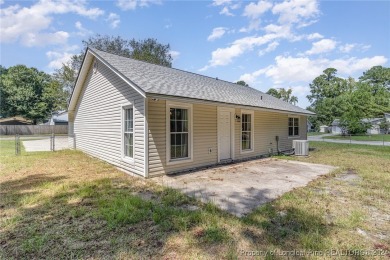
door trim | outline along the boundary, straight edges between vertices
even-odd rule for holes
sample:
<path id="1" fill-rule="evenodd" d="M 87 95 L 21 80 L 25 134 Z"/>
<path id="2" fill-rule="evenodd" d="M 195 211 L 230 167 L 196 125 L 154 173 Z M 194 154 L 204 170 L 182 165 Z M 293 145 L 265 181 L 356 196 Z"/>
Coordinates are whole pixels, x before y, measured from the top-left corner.
<path id="1" fill-rule="evenodd" d="M 218 152 L 218 164 L 220 161 L 220 150 L 219 131 L 220 133 L 219 124 L 219 113 L 223 111 L 224 112 L 230 112 L 230 113 L 231 121 L 230 119 L 231 129 L 231 152 L 230 150 L 231 155 L 231 159 L 234 160 L 235 158 L 235 133 L 234 129 L 235 123 L 235 110 L 234 108 L 224 107 L 219 107 L 218 105 L 217 110 L 217 132 Z"/>

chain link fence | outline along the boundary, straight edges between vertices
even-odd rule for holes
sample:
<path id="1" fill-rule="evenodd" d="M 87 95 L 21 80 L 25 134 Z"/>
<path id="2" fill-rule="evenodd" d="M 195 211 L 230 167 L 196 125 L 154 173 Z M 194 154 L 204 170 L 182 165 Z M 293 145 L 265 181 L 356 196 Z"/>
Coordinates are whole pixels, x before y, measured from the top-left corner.
<path id="1" fill-rule="evenodd" d="M 29 136 L 16 134 L 14 138 L 15 144 L 15 154 L 20 155 L 24 152 L 33 152 L 54 151 L 66 149 L 69 149 L 68 140 L 68 135 L 57 135 L 53 134 L 49 135 L 35 135 Z M 13 140 L 9 138 L 6 139 L 1 138 L 4 140 Z"/>
<path id="2" fill-rule="evenodd" d="M 308 134 L 308 140 L 313 141 L 319 141 L 335 143 L 354 144 L 370 145 L 379 146 L 390 146 L 390 134 L 383 134 L 361 135 L 357 135 L 347 134 L 341 135 L 329 134 L 311 133 L 313 134 Z"/>

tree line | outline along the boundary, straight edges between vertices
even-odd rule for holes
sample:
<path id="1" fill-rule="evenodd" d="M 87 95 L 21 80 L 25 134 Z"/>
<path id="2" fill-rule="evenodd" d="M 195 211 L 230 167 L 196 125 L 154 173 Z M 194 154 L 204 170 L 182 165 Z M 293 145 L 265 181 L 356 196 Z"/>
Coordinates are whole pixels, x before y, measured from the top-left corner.
<path id="1" fill-rule="evenodd" d="M 328 68 L 310 83 L 310 93 L 307 97 L 311 104 L 307 109 L 316 113 L 316 116 L 308 118 L 317 130 L 320 125 L 329 125 L 336 119 L 340 119 L 340 126 L 345 130 L 352 134 L 364 133 L 371 127 L 370 123 L 361 119 L 379 118 L 383 117 L 384 113 L 390 113 L 390 68 L 386 68 L 381 66 L 375 66 L 365 72 L 357 80 L 351 77 L 345 79 L 337 76 L 337 70 L 334 68 Z M 389 127 L 383 121 L 383 128 Z"/>
<path id="2" fill-rule="evenodd" d="M 24 65 L 18 65 L 7 68 L 0 65 L 0 117 L 22 116 L 30 120 L 35 124 L 42 122 L 49 117 L 54 112 L 66 109 L 73 90 L 78 72 L 81 67 L 84 57 L 86 48 L 91 47 L 111 53 L 168 67 L 172 67 L 172 57 L 170 53 L 170 44 L 160 44 L 156 39 L 150 38 L 144 40 L 124 39 L 119 36 L 115 37 L 111 36 L 103 36 L 99 34 L 82 41 L 83 47 L 82 51 L 77 55 L 73 55 L 68 63 L 63 64 L 61 68 L 56 70 L 53 74 L 49 74 L 32 67 L 30 68 Z"/>

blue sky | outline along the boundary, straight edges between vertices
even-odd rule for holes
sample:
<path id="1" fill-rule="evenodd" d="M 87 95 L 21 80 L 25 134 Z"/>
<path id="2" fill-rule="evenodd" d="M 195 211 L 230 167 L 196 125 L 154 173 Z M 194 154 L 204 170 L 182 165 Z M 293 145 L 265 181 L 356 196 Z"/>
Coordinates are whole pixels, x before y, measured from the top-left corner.
<path id="1" fill-rule="evenodd" d="M 173 57 L 173 67 L 230 81 L 244 80 L 255 88 L 266 92 L 269 88 L 290 87 L 299 100 L 299 106 L 304 107 L 310 105 L 305 97 L 309 92 L 309 83 L 327 67 L 335 67 L 342 77 L 358 77 L 366 70 L 375 65 L 389 66 L 390 52 L 390 1 L 326 1 L 304 0 L 269 1 L 232 1 L 226 0 L 204 1 L 159 1 L 141 0 L 91 1 L 77 0 L 8 1 L 0 0 L 1 8 L 0 40 L 1 44 L 1 65 L 8 67 L 19 64 L 36 67 L 47 72 L 54 71 L 73 54 L 79 53 L 82 47 L 81 41 L 97 33 L 140 39 L 152 37 L 163 43 L 170 43 Z"/>

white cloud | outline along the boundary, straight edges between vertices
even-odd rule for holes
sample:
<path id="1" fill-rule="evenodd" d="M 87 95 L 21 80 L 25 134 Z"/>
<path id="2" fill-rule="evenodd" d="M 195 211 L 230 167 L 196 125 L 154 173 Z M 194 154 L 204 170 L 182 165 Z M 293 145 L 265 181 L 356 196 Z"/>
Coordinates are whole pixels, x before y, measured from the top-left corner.
<path id="1" fill-rule="evenodd" d="M 22 7 L 19 5 L 12 5 L 0 10 L 0 18 L 2 22 L 0 30 L 1 42 L 11 42 L 20 41 L 28 46 L 33 46 L 34 44 L 43 45 L 45 40 L 48 40 L 46 44 L 56 44 L 61 40 L 67 39 L 65 32 L 61 31 L 56 32 L 46 31 L 49 29 L 53 19 L 53 15 L 57 14 L 74 13 L 94 20 L 105 12 L 98 8 L 87 8 L 86 1 L 66 0 L 58 1 L 42 0 L 28 7 Z M 51 34 L 55 39 L 51 40 L 50 37 Z"/>
<path id="2" fill-rule="evenodd" d="M 121 10 L 125 11 L 130 10 L 134 10 L 138 7 L 147 7 L 152 4 L 159 4 L 163 3 L 159 0 L 118 0 L 116 4 Z"/>
<path id="3" fill-rule="evenodd" d="M 235 4 L 231 4 L 229 7 L 231 8 L 229 9 L 235 10 L 241 7 L 241 2 L 236 2 Z"/>
<path id="4" fill-rule="evenodd" d="M 308 55 L 318 54 L 332 51 L 336 47 L 337 43 L 336 41 L 329 39 L 322 39 L 322 40 L 315 42 L 312 44 L 312 48 L 304 53 L 306 53 Z"/>
<path id="5" fill-rule="evenodd" d="M 305 99 L 306 97 L 310 92 L 310 88 L 307 84 L 306 86 L 299 85 L 295 86 L 291 86 L 292 91 L 292 95 L 299 97 L 298 98 L 298 100 L 301 100 L 301 98 Z"/>
<path id="6" fill-rule="evenodd" d="M 173 60 L 173 61 L 177 59 L 180 55 L 180 52 L 171 50 L 169 53 L 171 56 Z"/>
<path id="7" fill-rule="evenodd" d="M 324 36 L 318 33 L 315 33 L 307 35 L 307 39 L 310 40 L 320 39 L 324 38 Z"/>
<path id="8" fill-rule="evenodd" d="M 280 25 L 270 24 L 264 27 L 266 34 L 259 36 L 250 36 L 235 40 L 229 47 L 223 48 L 219 48 L 212 52 L 211 56 L 212 56 L 207 65 L 200 69 L 200 71 L 205 71 L 211 67 L 222 66 L 227 65 L 233 61 L 233 59 L 249 51 L 253 50 L 254 47 L 258 47 L 276 40 L 279 39 L 286 39 L 290 41 L 295 41 L 299 40 L 303 37 L 295 35 L 291 32 L 291 25 Z"/>
<path id="9" fill-rule="evenodd" d="M 79 21 L 78 20 L 75 24 L 76 29 L 78 30 L 77 35 L 82 36 L 80 37 L 85 37 L 85 36 L 93 33 L 93 32 L 83 27 L 82 23 Z"/>
<path id="10" fill-rule="evenodd" d="M 120 22 L 120 16 L 118 14 L 114 13 L 110 13 L 106 20 L 107 21 L 110 23 L 110 27 L 113 28 L 119 27 L 118 26 Z"/>
<path id="11" fill-rule="evenodd" d="M 345 44 L 341 46 L 340 45 L 339 49 L 341 52 L 348 53 L 355 47 L 355 44 Z"/>
<path id="12" fill-rule="evenodd" d="M 219 6 L 227 4 L 230 4 L 231 2 L 231 0 L 213 0 L 213 5 L 215 6 Z"/>
<path id="13" fill-rule="evenodd" d="M 65 64 L 71 60 L 71 57 L 75 54 L 73 53 L 79 49 L 80 48 L 76 45 L 71 45 L 73 46 L 68 46 L 64 47 L 60 52 L 59 50 L 53 51 L 49 51 L 45 53 L 47 57 L 50 61 L 48 65 L 49 69 L 58 69 L 62 67 L 62 64 Z"/>
<path id="14" fill-rule="evenodd" d="M 259 1 L 257 4 L 253 3 L 251 3 L 245 6 L 243 15 L 248 17 L 252 19 L 255 19 L 259 17 L 264 13 L 270 9 L 271 9 L 272 5 L 273 4 L 266 1 Z"/>
<path id="15" fill-rule="evenodd" d="M 254 82 L 261 75 L 272 79 L 274 84 L 285 84 L 308 83 L 321 74 L 324 69 L 331 67 L 336 68 L 340 74 L 343 74 L 349 76 L 354 73 L 361 72 L 377 65 L 382 65 L 386 63 L 388 59 L 383 56 L 378 56 L 362 58 L 353 57 L 346 59 L 335 59 L 333 60 L 320 58 L 311 60 L 307 57 L 277 56 L 275 59 L 275 64 L 269 66 L 250 73 L 243 74 L 240 79 L 242 79 L 248 82 Z"/>
<path id="16" fill-rule="evenodd" d="M 274 5 L 272 12 L 275 14 L 279 14 L 279 20 L 278 18 L 279 23 L 284 24 L 289 24 L 296 23 L 301 26 L 307 24 L 319 15 L 318 3 L 317 0 L 286 0 L 286 1 Z"/>
<path id="17" fill-rule="evenodd" d="M 217 27 L 213 29 L 212 33 L 208 36 L 207 40 L 209 41 L 213 41 L 222 37 L 226 32 L 227 28 L 221 27 Z"/>
<path id="18" fill-rule="evenodd" d="M 234 14 L 230 12 L 228 7 L 227 6 L 223 7 L 224 8 L 220 11 L 220 15 L 221 14 L 228 16 L 234 16 Z"/>
<path id="19" fill-rule="evenodd" d="M 245 6 L 243 16 L 245 16 L 249 18 L 249 24 L 247 27 L 243 27 L 238 31 L 243 32 L 250 32 L 254 30 L 259 30 L 261 21 L 259 18 L 262 14 L 271 9 L 272 5 L 272 4 L 266 1 L 260 1 L 256 4 L 257 3 L 251 3 Z"/>
<path id="20" fill-rule="evenodd" d="M 28 47 L 37 46 L 53 45 L 57 45 L 66 44 L 67 41 L 69 37 L 69 33 L 62 31 L 58 31 L 54 33 L 41 33 L 37 34 L 33 33 L 28 33 L 23 36 L 22 40 L 22 44 Z"/>
<path id="21" fill-rule="evenodd" d="M 249 23 L 248 27 L 243 27 L 238 31 L 243 32 L 250 32 L 254 30 L 259 30 L 260 28 L 260 23 L 261 23 L 260 19 L 254 19 L 256 20 L 251 20 Z"/>
<path id="22" fill-rule="evenodd" d="M 348 44 L 341 45 L 339 48 L 340 51 L 344 53 L 348 53 L 352 51 L 353 50 L 357 50 L 363 52 L 367 51 L 370 47 L 371 49 L 371 45 L 358 44 L 354 43 L 353 44 L 347 43 Z"/>
<path id="23" fill-rule="evenodd" d="M 48 66 L 51 69 L 57 69 L 61 68 L 63 64 L 65 64 L 70 61 L 70 60 L 73 55 L 72 53 L 66 53 L 68 52 L 63 53 L 51 51 L 48 51 L 46 54 L 49 59 L 51 60 Z"/>
<path id="24" fill-rule="evenodd" d="M 226 48 L 219 48 L 212 52 L 212 57 L 208 65 L 199 70 L 202 71 L 209 69 L 207 68 L 218 66 L 223 66 L 228 64 L 232 62 L 233 58 L 237 57 L 241 55 L 245 52 L 253 49 L 253 47 L 263 45 L 273 40 L 278 37 L 276 34 L 267 34 L 267 35 L 256 37 L 247 37 L 239 39 L 233 42 L 231 46 Z"/>
<path id="25" fill-rule="evenodd" d="M 268 44 L 267 48 L 264 49 L 259 51 L 259 56 L 261 56 L 267 53 L 275 50 L 279 44 L 277 41 L 275 41 L 273 42 L 269 44 Z"/>

